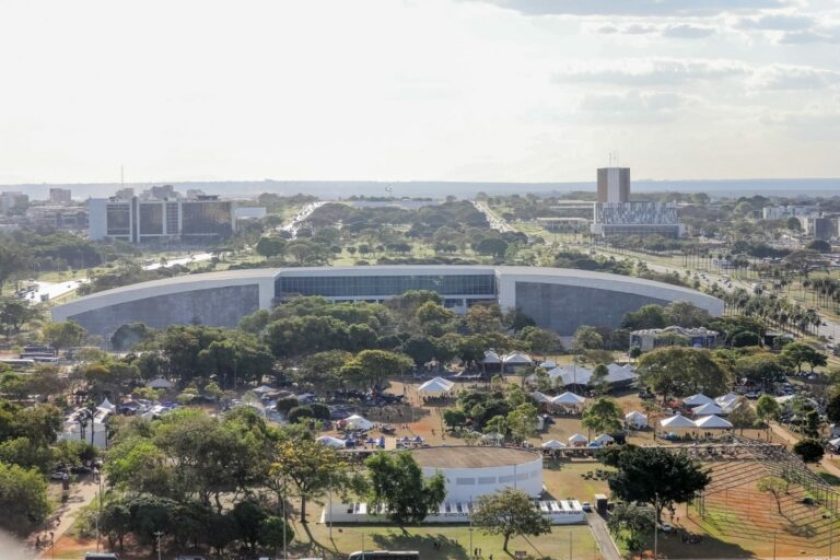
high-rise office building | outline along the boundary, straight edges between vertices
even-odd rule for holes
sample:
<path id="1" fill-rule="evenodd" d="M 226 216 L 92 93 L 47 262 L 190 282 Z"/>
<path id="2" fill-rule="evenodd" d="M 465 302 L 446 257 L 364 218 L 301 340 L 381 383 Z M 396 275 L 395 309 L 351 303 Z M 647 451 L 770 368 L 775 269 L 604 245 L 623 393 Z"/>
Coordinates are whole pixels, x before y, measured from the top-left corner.
<path id="1" fill-rule="evenodd" d="M 630 168 L 609 167 L 597 169 L 597 203 L 624 203 L 629 201 L 630 195 Z"/>
<path id="2" fill-rule="evenodd" d="M 676 204 L 647 201 L 630 202 L 629 198 L 630 192 L 630 168 L 609 167 L 597 169 L 597 200 L 593 208 L 593 221 L 590 227 L 591 233 L 602 237 L 625 235 L 660 235 L 668 237 L 680 237 L 683 233 L 683 227 L 679 222 Z"/>
<path id="3" fill-rule="evenodd" d="M 153 195 L 163 192 L 157 190 L 126 198 L 90 199 L 88 203 L 89 211 L 89 237 L 94 240 L 107 239 L 119 239 L 133 243 L 163 241 L 198 240 L 204 238 L 218 239 L 230 236 L 235 230 L 235 202 L 228 200 L 221 200 L 216 196 L 201 196 L 195 199 L 171 198 L 158 198 Z M 166 194 L 172 192 L 167 189 Z"/>
<path id="4" fill-rule="evenodd" d="M 50 203 L 55 204 L 68 204 L 72 202 L 71 191 L 70 189 L 56 188 L 49 188 L 49 199 Z"/>

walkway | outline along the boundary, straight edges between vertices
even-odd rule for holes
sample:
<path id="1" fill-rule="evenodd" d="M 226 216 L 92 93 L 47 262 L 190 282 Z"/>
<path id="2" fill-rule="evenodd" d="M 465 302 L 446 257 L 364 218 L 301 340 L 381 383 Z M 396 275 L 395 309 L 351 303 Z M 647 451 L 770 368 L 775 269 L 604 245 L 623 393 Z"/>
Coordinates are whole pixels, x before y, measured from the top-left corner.
<path id="1" fill-rule="evenodd" d="M 605 519 L 595 512 L 587 513 L 587 520 L 592 534 L 600 550 L 604 560 L 623 560 L 609 532 Z"/>
<path id="2" fill-rule="evenodd" d="M 60 505 L 51 517 L 50 529 L 53 533 L 54 545 L 58 550 L 62 548 L 60 541 L 65 538 L 71 538 L 67 534 L 73 526 L 80 511 L 94 500 L 99 490 L 99 484 L 93 482 L 92 476 L 87 476 L 81 482 L 71 485 L 68 501 Z M 51 550 L 47 548 L 41 551 L 40 558 L 51 558 Z M 41 538 L 48 539 L 48 535 L 41 533 Z M 32 540 L 38 534 L 32 534 Z"/>

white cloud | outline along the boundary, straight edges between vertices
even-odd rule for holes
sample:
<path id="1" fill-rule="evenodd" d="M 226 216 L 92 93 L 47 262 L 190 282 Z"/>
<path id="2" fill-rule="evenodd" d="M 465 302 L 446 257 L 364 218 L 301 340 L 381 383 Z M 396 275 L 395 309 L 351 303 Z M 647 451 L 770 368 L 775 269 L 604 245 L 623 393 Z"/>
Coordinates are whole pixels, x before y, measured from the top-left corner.
<path id="1" fill-rule="evenodd" d="M 815 20 L 811 16 L 794 13 L 766 13 L 761 15 L 749 17 L 745 17 L 738 20 L 734 26 L 741 29 L 754 30 L 764 30 L 797 31 L 806 30 L 815 25 Z"/>
<path id="2" fill-rule="evenodd" d="M 756 70 L 752 79 L 753 88 L 767 90 L 811 90 L 827 88 L 840 84 L 840 72 L 825 69 L 802 66 L 775 65 Z"/>
<path id="3" fill-rule="evenodd" d="M 724 60 L 654 58 L 622 59 L 606 61 L 586 61 L 567 65 L 552 76 L 555 83 L 602 83 L 628 85 L 671 85 L 704 80 L 719 80 L 750 75 L 752 69 L 738 61 Z"/>
<path id="4" fill-rule="evenodd" d="M 716 28 L 709 25 L 699 25 L 691 23 L 677 23 L 659 24 L 634 22 L 622 24 L 609 23 L 590 26 L 596 33 L 603 34 L 644 35 L 653 35 L 661 37 L 679 39 L 698 39 L 707 37 L 716 33 Z"/>

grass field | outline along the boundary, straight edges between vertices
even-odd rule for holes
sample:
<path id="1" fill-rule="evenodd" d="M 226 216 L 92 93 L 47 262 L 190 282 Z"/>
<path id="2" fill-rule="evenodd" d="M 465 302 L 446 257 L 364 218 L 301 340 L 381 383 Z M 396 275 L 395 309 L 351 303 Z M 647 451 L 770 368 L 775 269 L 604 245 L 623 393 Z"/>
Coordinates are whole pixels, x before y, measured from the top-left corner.
<path id="1" fill-rule="evenodd" d="M 470 533 L 472 533 L 472 549 L 481 548 L 483 558 L 505 559 L 510 556 L 502 549 L 503 537 L 483 534 L 477 527 L 471 531 L 468 526 L 407 527 L 405 532 L 393 527 L 333 527 L 331 539 L 328 527 L 319 524 L 310 526 L 314 541 L 326 550 L 347 553 L 364 549 L 419 550 L 422 558 L 447 559 L 466 559 L 470 557 Z M 588 526 L 554 526 L 551 534 L 527 538 L 520 537 L 512 538 L 509 547 L 509 552 L 522 551 L 536 557 L 549 557 L 559 560 L 573 558 L 577 560 L 601 558 Z M 435 549 L 435 543 L 440 543 L 440 549 Z M 302 531 L 301 527 L 296 527 L 295 531 Z"/>

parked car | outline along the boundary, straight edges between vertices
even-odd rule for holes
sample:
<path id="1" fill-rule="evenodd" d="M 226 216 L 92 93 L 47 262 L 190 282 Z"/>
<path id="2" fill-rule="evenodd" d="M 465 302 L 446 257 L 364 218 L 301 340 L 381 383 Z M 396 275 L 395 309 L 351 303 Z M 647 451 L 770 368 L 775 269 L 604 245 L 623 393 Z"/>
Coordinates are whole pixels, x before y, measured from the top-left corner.
<path id="1" fill-rule="evenodd" d="M 581 505 L 584 512 L 590 512 L 592 511 L 592 507 L 590 502 L 585 502 L 587 501 L 581 503 Z"/>

